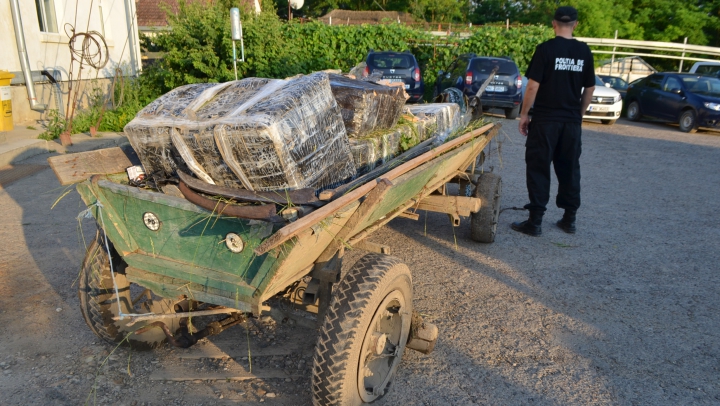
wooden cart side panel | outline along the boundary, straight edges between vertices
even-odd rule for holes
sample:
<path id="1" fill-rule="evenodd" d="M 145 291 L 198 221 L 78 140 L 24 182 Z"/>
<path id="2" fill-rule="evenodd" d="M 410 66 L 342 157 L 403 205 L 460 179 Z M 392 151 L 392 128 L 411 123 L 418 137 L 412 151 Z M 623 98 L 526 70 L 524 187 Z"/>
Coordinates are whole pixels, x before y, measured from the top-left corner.
<path id="1" fill-rule="evenodd" d="M 269 234 L 271 230 L 262 230 L 263 225 L 251 226 L 247 220 L 218 216 L 197 207 L 182 199 L 166 195 L 108 182 L 100 182 L 97 188 L 103 200 L 104 211 L 111 220 L 113 225 L 120 224 L 129 232 L 136 244 L 135 253 L 149 257 L 168 258 L 172 261 L 184 264 L 186 272 L 195 273 L 202 277 L 206 275 L 205 269 L 212 269 L 225 274 L 230 278 L 242 277 L 247 284 L 254 279 L 262 264 L 262 257 L 258 258 L 253 252 L 253 248 L 262 242 L 263 233 Z M 241 253 L 232 253 L 224 243 L 228 233 L 235 233 L 241 237 L 246 246 Z M 160 222 L 159 229 L 153 231 L 145 225 L 144 218 L 146 214 L 155 216 Z M 156 266 L 163 261 L 154 261 L 151 268 L 140 268 L 162 274 L 168 271 Z"/>
<path id="2" fill-rule="evenodd" d="M 252 308 L 250 304 L 242 300 L 239 294 L 235 294 L 224 290 L 220 290 L 194 283 L 178 278 L 166 276 L 144 271 L 133 267 L 127 267 L 127 274 L 128 280 L 151 290 L 158 295 L 170 299 L 177 299 L 183 296 L 188 296 L 198 301 L 220 305 L 229 307 L 243 311 L 250 312 Z"/>
<path id="3" fill-rule="evenodd" d="M 281 229 L 255 249 L 256 253 L 263 254 L 279 246 L 330 214 L 362 197 L 376 186 L 377 182 L 367 182 L 307 216 Z M 500 125 L 497 123 L 490 123 L 439 146 L 436 148 L 406 162 L 387 173 L 382 177 L 392 180 L 413 169 L 445 153 L 474 140 L 481 137 L 489 142 L 490 136 L 483 134 Z"/>
<path id="4" fill-rule="evenodd" d="M 336 236 L 359 206 L 358 200 L 319 223 L 315 227 L 307 229 L 289 241 L 271 251 L 269 255 L 282 252 L 287 254 L 272 278 L 266 286 L 259 285 L 263 292 L 262 301 L 285 289 L 290 284 L 309 273 L 318 256 L 335 240 Z"/>
<path id="5" fill-rule="evenodd" d="M 463 165 L 473 156 L 478 154 L 487 143 L 482 139 L 478 139 L 466 144 L 461 147 L 422 165 L 404 174 L 393 180 L 393 185 L 384 198 L 376 207 L 368 218 L 357 226 L 350 235 L 355 235 L 390 213 L 411 199 L 416 197 L 424 191 L 429 193 L 433 190 L 425 190 L 428 185 L 451 179 L 460 170 L 464 170 Z"/>

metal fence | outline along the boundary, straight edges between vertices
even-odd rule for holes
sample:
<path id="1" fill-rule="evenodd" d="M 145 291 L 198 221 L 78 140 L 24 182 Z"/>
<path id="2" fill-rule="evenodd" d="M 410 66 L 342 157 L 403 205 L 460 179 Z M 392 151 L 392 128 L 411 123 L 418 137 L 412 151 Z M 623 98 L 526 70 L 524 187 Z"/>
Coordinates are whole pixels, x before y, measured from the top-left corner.
<path id="1" fill-rule="evenodd" d="M 718 59 L 708 59 L 712 57 L 720 58 L 720 48 L 705 46 L 687 44 L 687 37 L 684 43 L 676 43 L 649 41 L 633 40 L 626 40 L 614 38 L 597 38 L 577 37 L 577 39 L 584 42 L 593 47 L 603 47 L 609 49 L 594 49 L 592 53 L 610 55 L 613 63 L 616 55 L 642 56 L 649 57 L 680 60 L 679 68 L 678 72 L 682 71 L 684 61 L 695 61 L 718 62 Z M 637 52 L 637 50 L 641 50 L 654 51 L 663 53 L 657 53 Z"/>

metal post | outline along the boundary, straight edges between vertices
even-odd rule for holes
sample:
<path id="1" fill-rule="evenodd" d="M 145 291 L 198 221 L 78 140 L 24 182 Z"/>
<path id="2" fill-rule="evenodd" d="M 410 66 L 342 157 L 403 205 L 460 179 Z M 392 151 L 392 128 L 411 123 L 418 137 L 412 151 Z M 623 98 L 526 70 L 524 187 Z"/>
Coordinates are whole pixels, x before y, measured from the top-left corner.
<path id="1" fill-rule="evenodd" d="M 610 73 L 608 73 L 612 76 L 615 57 L 616 46 L 615 45 L 617 41 L 618 34 L 618 30 L 615 30 L 615 40 L 611 57 Z"/>
<path id="2" fill-rule="evenodd" d="M 244 62 L 244 47 L 242 30 L 242 26 L 239 9 L 235 7 L 230 9 L 231 23 L 231 35 L 233 46 L 233 61 L 235 73 L 235 81 L 238 77 L 237 72 L 237 60 L 236 45 L 235 41 L 240 40 L 241 44 L 241 53 L 242 57 L 239 61 Z"/>
<path id="3" fill-rule="evenodd" d="M 685 51 L 685 47 L 687 44 L 687 37 L 684 38 L 683 51 L 681 57 L 679 68 L 678 72 L 682 72 L 683 63 L 684 61 Z"/>
<path id="4" fill-rule="evenodd" d="M 237 65 L 236 46 L 234 39 L 232 42 L 233 46 L 233 60 L 235 76 L 235 80 L 238 80 L 237 69 Z"/>

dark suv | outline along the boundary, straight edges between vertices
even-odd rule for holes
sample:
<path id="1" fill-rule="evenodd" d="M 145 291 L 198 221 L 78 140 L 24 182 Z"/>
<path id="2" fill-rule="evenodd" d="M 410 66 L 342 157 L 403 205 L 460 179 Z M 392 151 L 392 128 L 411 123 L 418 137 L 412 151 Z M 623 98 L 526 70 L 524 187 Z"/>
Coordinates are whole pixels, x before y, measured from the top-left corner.
<path id="1" fill-rule="evenodd" d="M 422 101 L 424 90 L 424 85 L 420 69 L 416 58 L 410 52 L 392 52 L 390 51 L 378 52 L 371 50 L 367 56 L 366 61 L 366 67 L 363 76 L 367 77 L 372 74 L 378 72 L 382 72 L 382 78 L 391 82 L 403 82 L 407 93 L 410 97 L 408 102 L 417 102 Z"/>
<path id="2" fill-rule="evenodd" d="M 483 108 L 503 108 L 507 119 L 513 119 L 518 116 L 523 96 L 522 76 L 516 64 L 511 59 L 504 57 L 480 57 L 473 53 L 460 55 L 446 70 L 439 70 L 434 90 L 434 97 L 449 87 L 456 87 L 469 97 L 474 96 L 495 67 L 499 67 L 494 77 L 485 89 L 480 98 Z"/>

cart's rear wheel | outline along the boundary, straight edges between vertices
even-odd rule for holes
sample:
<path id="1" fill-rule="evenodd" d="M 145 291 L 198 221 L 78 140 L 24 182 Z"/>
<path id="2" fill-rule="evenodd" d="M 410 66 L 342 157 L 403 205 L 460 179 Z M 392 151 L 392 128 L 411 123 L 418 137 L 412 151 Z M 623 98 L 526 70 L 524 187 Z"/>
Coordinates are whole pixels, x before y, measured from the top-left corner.
<path id="1" fill-rule="evenodd" d="M 362 257 L 352 268 L 334 291 L 332 302 L 327 310 L 315 350 L 312 380 L 313 401 L 314 405 L 359 405 L 372 402 L 382 397 L 387 391 L 404 351 L 410 330 L 412 309 L 412 283 L 410 271 L 399 259 L 381 254 L 371 253 Z"/>
<path id="2" fill-rule="evenodd" d="M 492 173 L 484 173 L 479 176 L 474 196 L 481 199 L 482 203 L 479 211 L 471 214 L 471 239 L 478 242 L 485 243 L 493 243 L 495 238 L 500 211 L 500 201 L 502 189 L 502 184 L 500 176 Z"/>
<path id="3" fill-rule="evenodd" d="M 147 350 L 155 348 L 162 344 L 166 338 L 161 328 L 152 329 L 142 334 L 130 334 L 148 324 L 140 322 L 128 327 L 128 320 L 113 320 L 118 314 L 118 301 L 123 313 L 169 313 L 174 312 L 171 301 L 154 297 L 150 291 L 129 282 L 124 273 L 126 265 L 109 243 L 113 259 L 113 267 L 119 295 L 115 293 L 108 256 L 99 234 L 88 249 L 80 272 L 78 293 L 83 316 L 90 329 L 99 337 L 111 343 L 121 342 L 139 350 Z M 178 329 L 177 321 L 167 320 L 166 324 L 173 333 Z"/>

